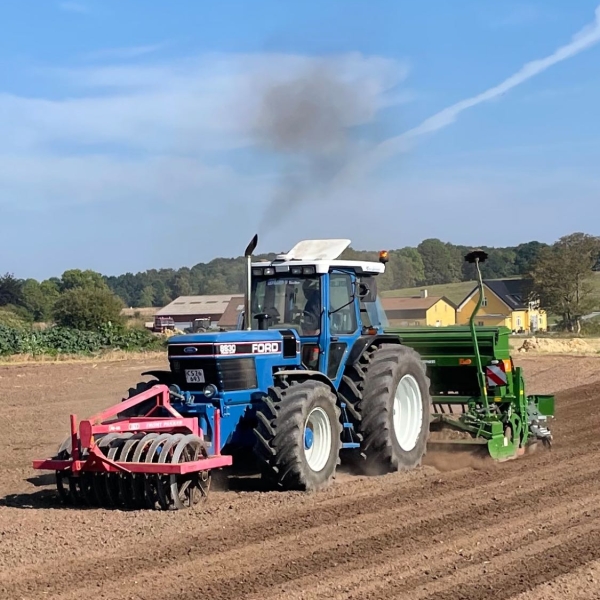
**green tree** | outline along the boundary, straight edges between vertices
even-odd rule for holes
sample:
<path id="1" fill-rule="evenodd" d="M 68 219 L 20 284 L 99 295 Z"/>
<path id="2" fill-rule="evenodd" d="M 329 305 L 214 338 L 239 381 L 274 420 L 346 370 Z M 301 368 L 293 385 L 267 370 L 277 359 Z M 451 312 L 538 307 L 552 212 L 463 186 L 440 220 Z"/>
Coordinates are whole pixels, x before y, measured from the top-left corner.
<path id="1" fill-rule="evenodd" d="M 56 281 L 56 278 L 51 278 L 46 280 L 42 281 L 40 285 L 41 289 L 45 295 L 51 298 L 55 301 L 59 297 L 60 293 L 60 287 L 59 282 Z"/>
<path id="2" fill-rule="evenodd" d="M 461 280 L 461 271 L 462 263 L 458 247 L 443 242 L 438 239 L 427 239 L 420 243 L 417 249 L 422 259 L 424 267 L 424 284 L 432 285 L 457 282 Z"/>
<path id="3" fill-rule="evenodd" d="M 153 307 L 155 302 L 155 293 L 154 289 L 151 285 L 147 285 L 149 286 L 144 287 L 135 306 L 142 307 Z"/>
<path id="4" fill-rule="evenodd" d="M 209 279 L 205 283 L 204 291 L 203 293 L 207 295 L 212 295 L 227 294 L 229 290 L 224 274 L 219 274 Z"/>
<path id="5" fill-rule="evenodd" d="M 56 323 L 61 326 L 90 331 L 96 331 L 106 324 L 123 325 L 123 319 L 121 312 L 123 305 L 122 301 L 107 288 L 77 287 L 64 292 L 58 300 L 54 308 L 54 318 Z"/>
<path id="6" fill-rule="evenodd" d="M 54 284 L 48 280 L 41 283 L 34 279 L 27 279 L 23 285 L 23 305 L 35 322 L 41 322 L 46 321 L 51 318 L 54 305 L 60 295 Z"/>
<path id="7" fill-rule="evenodd" d="M 390 253 L 390 262 L 394 261 L 398 264 L 394 270 L 395 277 L 394 286 L 395 289 L 417 286 L 425 280 L 425 270 L 423 260 L 420 254 L 416 248 L 405 247 Z"/>
<path id="8" fill-rule="evenodd" d="M 581 316 L 597 307 L 590 282 L 600 249 L 600 238 L 582 233 L 575 233 L 561 238 L 552 246 L 541 249 L 531 271 L 533 289 L 539 296 L 543 307 L 550 312 L 562 316 L 564 326 L 570 331 L 581 332 Z"/>
<path id="9" fill-rule="evenodd" d="M 482 266 L 482 273 L 485 278 L 496 279 L 508 278 L 516 275 L 515 262 L 516 254 L 513 250 L 506 248 L 490 249 L 488 260 Z"/>
<path id="10" fill-rule="evenodd" d="M 482 275 L 484 279 L 500 279 L 513 277 L 519 273 L 515 265 L 516 253 L 512 248 L 493 248 L 485 247 L 480 248 L 488 253 L 488 259 L 481 266 Z M 476 279 L 476 270 L 473 264 L 464 261 L 464 257 L 472 248 L 460 246 L 460 253 L 462 260 L 462 277 L 463 281 L 470 281 Z"/>
<path id="11" fill-rule="evenodd" d="M 174 298 L 181 296 L 188 296 L 193 295 L 190 280 L 189 274 L 185 272 L 184 273 L 182 268 L 180 273 L 174 276 L 171 282 L 170 288 L 171 290 L 171 296 Z"/>
<path id="12" fill-rule="evenodd" d="M 158 279 L 153 282 L 152 286 L 154 290 L 154 306 L 165 306 L 169 304 L 173 299 L 170 295 L 167 286 L 162 280 Z"/>
<path id="13" fill-rule="evenodd" d="M 20 279 L 15 278 L 13 274 L 7 273 L 4 276 L 0 277 L 0 306 L 6 306 L 11 305 L 18 306 L 22 306 L 23 302 L 23 283 Z"/>
<path id="14" fill-rule="evenodd" d="M 61 291 L 66 291 L 77 288 L 107 289 L 107 284 L 104 278 L 101 274 L 89 269 L 84 271 L 77 269 L 72 269 L 64 272 L 61 279 Z"/>
<path id="15" fill-rule="evenodd" d="M 526 274 L 530 272 L 540 253 L 545 248 L 549 248 L 548 244 L 535 241 L 525 243 L 521 244 L 514 248 L 515 256 L 515 270 L 517 274 Z"/>

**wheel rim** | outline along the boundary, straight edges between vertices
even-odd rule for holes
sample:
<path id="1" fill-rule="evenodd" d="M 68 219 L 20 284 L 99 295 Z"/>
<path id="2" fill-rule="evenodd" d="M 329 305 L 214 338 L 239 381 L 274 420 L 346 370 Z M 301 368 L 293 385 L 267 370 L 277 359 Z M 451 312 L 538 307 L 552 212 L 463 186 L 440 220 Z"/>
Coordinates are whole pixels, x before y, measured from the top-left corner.
<path id="1" fill-rule="evenodd" d="M 421 432 L 423 411 L 421 391 L 415 378 L 411 375 L 405 375 L 400 381 L 396 390 L 393 408 L 393 426 L 395 436 L 402 450 L 408 452 L 414 449 Z"/>
<path id="2" fill-rule="evenodd" d="M 329 418 L 325 411 L 322 408 L 318 407 L 312 410 L 308 416 L 305 424 L 304 437 L 304 450 L 307 463 L 312 470 L 317 472 L 322 470 L 328 462 L 330 456 L 332 445 L 332 437 L 331 426 Z"/>

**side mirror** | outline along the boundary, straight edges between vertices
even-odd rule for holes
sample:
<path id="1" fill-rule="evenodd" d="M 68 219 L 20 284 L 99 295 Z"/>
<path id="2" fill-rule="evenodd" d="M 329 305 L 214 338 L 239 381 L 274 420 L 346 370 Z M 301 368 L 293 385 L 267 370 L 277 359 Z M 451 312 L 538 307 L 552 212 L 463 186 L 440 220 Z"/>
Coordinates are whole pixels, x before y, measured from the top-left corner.
<path id="1" fill-rule="evenodd" d="M 377 295 L 377 291 L 375 279 L 371 277 L 357 283 L 357 290 L 356 292 L 359 299 L 364 302 L 375 302 Z"/>
<path id="2" fill-rule="evenodd" d="M 360 299 L 364 299 L 370 292 L 369 288 L 366 284 L 362 282 L 358 284 L 358 295 Z"/>

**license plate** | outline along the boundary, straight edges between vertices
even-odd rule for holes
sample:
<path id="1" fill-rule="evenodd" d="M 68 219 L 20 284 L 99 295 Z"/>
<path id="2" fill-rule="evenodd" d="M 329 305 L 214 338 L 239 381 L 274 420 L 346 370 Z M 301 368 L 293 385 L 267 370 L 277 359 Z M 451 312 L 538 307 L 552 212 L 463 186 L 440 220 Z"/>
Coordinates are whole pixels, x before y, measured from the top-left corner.
<path id="1" fill-rule="evenodd" d="M 185 374 L 187 383 L 205 383 L 205 378 L 203 369 L 188 369 L 190 370 L 185 370 Z"/>

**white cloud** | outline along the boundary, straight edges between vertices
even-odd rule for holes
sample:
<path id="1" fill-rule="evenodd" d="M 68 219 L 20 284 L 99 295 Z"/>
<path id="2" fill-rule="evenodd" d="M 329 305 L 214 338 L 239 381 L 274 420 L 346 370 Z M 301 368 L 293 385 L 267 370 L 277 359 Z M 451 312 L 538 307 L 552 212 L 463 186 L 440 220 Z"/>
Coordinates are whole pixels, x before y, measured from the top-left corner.
<path id="1" fill-rule="evenodd" d="M 268 194 L 262 172 L 245 179 L 228 166 L 219 166 L 228 159 L 214 154 L 248 147 L 255 143 L 252 129 L 263 87 L 291 79 L 319 60 L 307 56 L 268 54 L 212 54 L 190 59 L 132 65 L 128 64 L 47 70 L 55 86 L 62 86 L 63 97 L 26 97 L 0 92 L 0 204 L 17 202 L 24 207 L 56 206 L 144 197 L 153 200 L 208 198 L 215 204 L 226 198 L 232 201 L 252 189 Z M 384 58 L 349 54 L 325 59 L 341 79 L 349 83 L 359 99 L 352 112 L 345 115 L 348 127 L 373 121 L 379 109 L 410 100 L 398 87 L 409 71 L 405 64 Z"/>
<path id="2" fill-rule="evenodd" d="M 195 59 L 139 66 L 90 67 L 55 71 L 56 76 L 73 90 L 73 96 L 61 99 L 26 98 L 8 94 L 0 94 L 0 150 L 49 148 L 54 144 L 113 144 L 146 152 L 202 152 L 248 145 L 248 131 L 263 86 L 290 79 L 314 61 L 310 56 L 260 55 L 210 55 Z M 391 60 L 376 57 L 372 58 L 352 54 L 330 60 L 341 79 L 349 81 L 360 98 L 364 111 L 350 115 L 350 125 L 363 124 L 373 118 L 372 110 L 406 101 L 394 88 L 407 74 L 406 66 Z"/>

